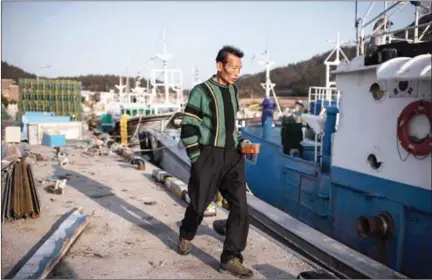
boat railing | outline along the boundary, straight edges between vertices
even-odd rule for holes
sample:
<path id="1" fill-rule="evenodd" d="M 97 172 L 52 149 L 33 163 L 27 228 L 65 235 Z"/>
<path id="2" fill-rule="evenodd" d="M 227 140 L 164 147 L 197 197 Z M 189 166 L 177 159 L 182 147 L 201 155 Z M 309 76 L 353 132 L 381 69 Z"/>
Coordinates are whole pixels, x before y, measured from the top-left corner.
<path id="1" fill-rule="evenodd" d="M 339 108 L 340 95 L 341 95 L 340 91 L 333 87 L 310 87 L 308 95 L 308 106 L 310 114 L 319 115 L 321 111 L 329 106 L 333 106 Z"/>
<path id="2" fill-rule="evenodd" d="M 428 1 L 398 1 L 387 7 L 389 1 L 384 1 L 384 10 L 380 13 L 368 21 L 366 19 L 376 1 L 373 1 L 370 5 L 364 16 L 358 19 L 356 13 L 357 45 L 357 55 L 364 55 L 365 51 L 365 45 L 366 39 L 372 38 L 376 36 L 381 36 L 383 42 L 391 43 L 393 41 L 405 41 L 411 43 L 421 43 L 423 38 L 431 27 L 432 21 L 420 24 L 419 23 L 421 15 L 428 15 L 432 10 Z M 402 10 L 407 4 L 411 4 L 415 6 L 414 21 L 412 25 L 407 27 L 395 30 L 390 30 L 388 29 L 392 24 L 390 20 L 396 14 Z M 373 28 L 371 34 L 365 36 L 365 28 L 373 23 L 375 23 Z M 411 32 L 412 34 L 411 38 L 408 37 Z M 398 38 L 402 35 L 405 38 Z"/>

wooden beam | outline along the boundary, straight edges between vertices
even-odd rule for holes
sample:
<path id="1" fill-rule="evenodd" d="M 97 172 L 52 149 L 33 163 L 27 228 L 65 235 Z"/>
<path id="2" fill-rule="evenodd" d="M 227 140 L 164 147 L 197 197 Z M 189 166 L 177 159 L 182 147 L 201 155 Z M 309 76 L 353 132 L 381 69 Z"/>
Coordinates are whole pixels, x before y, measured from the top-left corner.
<path id="1" fill-rule="evenodd" d="M 45 279 L 54 268 L 60 260 L 66 253 L 78 237 L 83 231 L 89 223 L 88 216 L 81 213 L 81 208 L 77 208 L 64 215 L 68 216 L 64 220 L 53 233 L 36 251 L 18 271 L 12 279 Z"/>

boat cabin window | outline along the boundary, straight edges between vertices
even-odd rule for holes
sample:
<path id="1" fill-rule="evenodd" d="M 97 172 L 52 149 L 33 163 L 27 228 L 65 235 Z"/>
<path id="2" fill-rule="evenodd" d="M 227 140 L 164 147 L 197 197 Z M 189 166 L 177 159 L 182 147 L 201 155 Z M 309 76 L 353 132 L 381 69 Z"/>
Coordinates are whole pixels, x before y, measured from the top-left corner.
<path id="1" fill-rule="evenodd" d="M 372 169 L 377 171 L 378 170 L 381 168 L 382 164 L 382 162 L 378 160 L 375 154 L 369 154 L 367 158 L 369 165 Z"/>
<path id="2" fill-rule="evenodd" d="M 383 99 L 385 95 L 385 92 L 382 86 L 378 83 L 373 83 L 370 88 L 369 91 L 374 99 L 378 101 Z"/>

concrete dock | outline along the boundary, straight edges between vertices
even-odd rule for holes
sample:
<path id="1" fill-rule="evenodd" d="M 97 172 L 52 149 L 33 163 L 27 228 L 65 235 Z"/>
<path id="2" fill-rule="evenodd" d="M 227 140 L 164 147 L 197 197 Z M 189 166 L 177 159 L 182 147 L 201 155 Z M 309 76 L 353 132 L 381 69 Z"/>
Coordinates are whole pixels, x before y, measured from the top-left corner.
<path id="1" fill-rule="evenodd" d="M 224 238 L 216 234 L 211 226 L 214 219 L 226 218 L 226 213 L 219 211 L 217 217 L 205 218 L 193 242 L 194 248 L 189 256 L 182 256 L 176 253 L 179 223 L 183 217 L 186 203 L 169 193 L 152 179 L 153 166 L 147 162 L 145 170 L 139 170 L 116 155 L 100 156 L 84 156 L 80 148 L 67 149 L 69 163 L 62 167 L 54 160 L 34 162 L 33 171 L 41 202 L 41 218 L 4 223 L 2 229 L 2 278 L 8 274 L 18 262 L 52 227 L 59 218 L 74 207 L 82 207 L 84 212 L 90 215 L 90 223 L 66 255 L 54 269 L 48 278 L 124 278 L 231 279 L 235 276 L 221 274 L 217 271 Z M 314 269 L 288 249 L 283 247 L 258 230 L 251 228 L 247 247 L 244 253 L 245 263 L 255 271 L 255 278 L 295 278 L 299 272 Z M 62 194 L 52 194 L 45 191 L 46 183 L 41 182 L 50 176 L 65 177 L 69 180 Z M 55 149 L 39 146 L 32 146 L 31 150 L 53 158 Z"/>

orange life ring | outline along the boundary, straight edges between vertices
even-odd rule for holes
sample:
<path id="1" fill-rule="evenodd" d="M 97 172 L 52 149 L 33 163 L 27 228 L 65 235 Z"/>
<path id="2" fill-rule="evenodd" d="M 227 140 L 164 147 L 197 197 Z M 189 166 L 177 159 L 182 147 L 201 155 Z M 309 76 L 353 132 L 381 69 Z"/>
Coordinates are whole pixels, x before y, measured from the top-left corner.
<path id="1" fill-rule="evenodd" d="M 410 153 L 414 155 L 421 156 L 428 155 L 432 150 L 432 141 L 431 134 L 420 142 L 414 141 L 411 138 L 409 134 L 409 124 L 412 118 L 417 115 L 426 115 L 429 120 L 430 124 L 432 124 L 432 103 L 424 100 L 420 100 L 418 101 L 414 101 L 404 108 L 398 118 L 398 122 L 397 135 L 401 145 L 406 150 Z"/>

